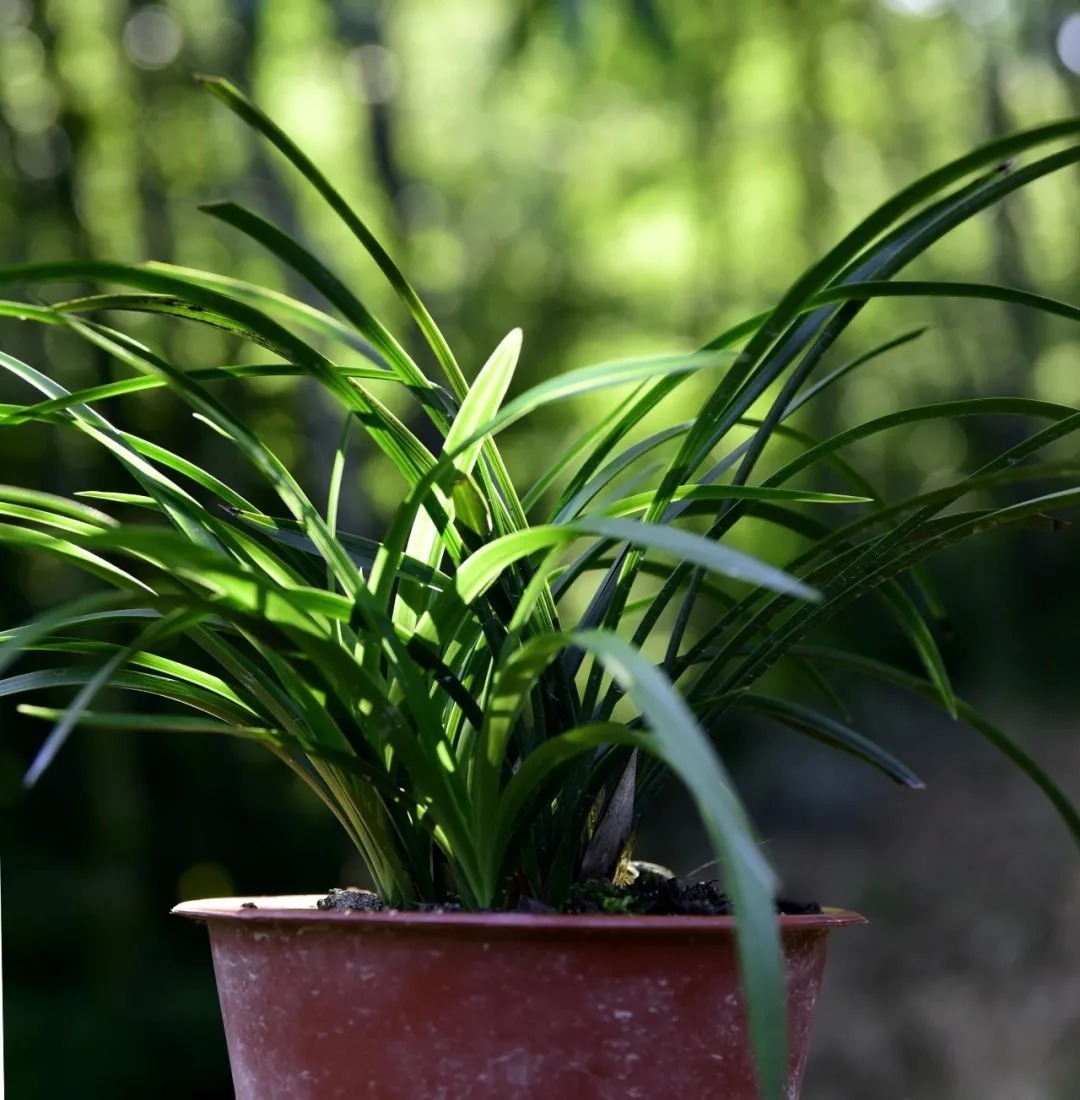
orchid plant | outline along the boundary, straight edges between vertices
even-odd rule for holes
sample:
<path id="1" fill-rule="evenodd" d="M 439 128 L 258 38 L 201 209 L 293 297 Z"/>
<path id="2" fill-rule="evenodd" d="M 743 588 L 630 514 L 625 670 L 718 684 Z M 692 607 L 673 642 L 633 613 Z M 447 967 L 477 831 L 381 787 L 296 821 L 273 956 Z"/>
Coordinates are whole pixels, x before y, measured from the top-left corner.
<path id="1" fill-rule="evenodd" d="M 846 376 L 917 338 L 911 330 L 847 362 L 826 366 L 826 355 L 870 300 L 899 296 L 971 297 L 1006 302 L 1080 321 L 1080 308 L 1023 291 L 974 283 L 897 281 L 897 274 L 950 231 L 1032 181 L 1080 162 L 1080 121 L 1064 121 L 996 141 L 922 178 L 883 204 L 791 285 L 772 308 L 719 335 L 698 352 L 620 360 L 556 374 L 508 400 L 523 335 L 512 329 L 478 371 L 464 370 L 418 295 L 357 213 L 291 139 L 227 81 L 204 79 L 206 88 L 282 153 L 340 218 L 345 231 L 378 265 L 425 339 L 438 372 L 430 375 L 341 279 L 296 238 L 232 201 L 207 205 L 207 214 L 258 243 L 322 294 L 331 312 L 236 278 L 159 263 L 63 262 L 0 270 L 6 285 L 83 281 L 120 289 L 46 306 L 5 300 L 0 315 L 73 331 L 130 372 L 124 379 L 71 392 L 56 369 L 39 369 L 0 351 L 0 364 L 37 396 L 25 404 L 0 406 L 0 428 L 42 421 L 89 435 L 131 474 L 134 493 L 86 491 L 74 499 L 0 485 L 0 542 L 57 557 L 99 578 L 102 589 L 0 633 L 0 670 L 33 650 L 61 655 L 60 666 L 0 678 L 0 695 L 68 685 L 78 690 L 66 708 L 20 707 L 53 725 L 26 777 L 35 782 L 76 726 L 215 733 L 258 741 L 297 774 L 347 831 L 388 906 L 457 900 L 470 909 L 513 908 L 523 896 L 559 909 L 577 880 L 625 874 L 637 822 L 669 776 L 685 784 L 713 843 L 737 917 L 740 958 L 764 1097 L 780 1096 L 785 1031 L 775 878 L 713 741 L 731 710 L 753 711 L 851 755 L 910 788 L 922 785 L 909 767 L 849 725 L 829 675 L 841 666 L 935 699 L 986 737 L 1042 788 L 1080 842 L 1080 818 L 1055 783 L 1015 742 L 955 696 L 934 633 L 940 603 L 922 562 L 963 539 L 1016 524 L 1052 525 L 1049 513 L 1080 502 L 1080 461 L 1047 458 L 1046 448 L 1080 430 L 1080 410 L 1027 397 L 984 397 L 905 407 L 819 440 L 799 424 L 802 407 L 832 393 Z M 847 457 L 849 445 L 919 421 L 1007 415 L 1033 426 L 1023 440 L 945 487 L 887 501 Z M 313 500 L 278 456 L 222 402 L 221 382 L 269 377 L 314 378 L 339 410 L 342 430 L 323 501 Z M 278 501 L 265 512 L 211 471 L 110 421 L 102 407 L 162 387 L 227 440 Z M 182 369 L 114 324 L 126 312 L 159 314 L 223 330 L 269 353 L 266 363 Z M 380 540 L 347 533 L 337 523 L 351 433 L 362 430 L 402 476 L 404 498 Z M 514 482 L 498 446 L 501 431 L 538 409 L 593 394 L 589 428 L 530 486 Z M 812 642 L 817 629 L 864 595 L 879 599 L 910 641 L 923 676 Z M 765 563 L 732 545 L 742 519 L 777 525 L 800 545 L 791 560 Z M 710 383 L 692 418 L 646 432 L 644 421 L 691 378 Z M 816 710 L 762 685 L 763 674 L 783 661 L 810 679 L 825 702 Z M 431 448 L 372 391 L 386 382 L 406 389 L 440 442 Z M 105 688 L 148 694 L 161 702 L 148 713 L 95 710 Z M 1003 485 L 1028 491 L 1007 505 L 988 503 Z M 819 491 L 812 479 L 827 477 L 844 492 Z M 763 477 L 763 456 L 785 456 Z M 102 639 L 122 625 L 127 641 Z M 1022 168 L 1008 158 L 1036 152 Z"/>

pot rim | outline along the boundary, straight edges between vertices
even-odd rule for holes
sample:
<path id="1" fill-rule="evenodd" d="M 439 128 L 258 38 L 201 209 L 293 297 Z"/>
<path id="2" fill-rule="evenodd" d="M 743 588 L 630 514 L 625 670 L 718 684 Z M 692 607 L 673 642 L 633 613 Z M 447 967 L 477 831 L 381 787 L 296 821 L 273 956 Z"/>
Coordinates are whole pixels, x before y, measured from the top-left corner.
<path id="1" fill-rule="evenodd" d="M 515 912 L 424 912 L 400 910 L 366 910 L 336 911 L 316 909 L 316 903 L 324 894 L 259 896 L 201 899 L 184 902 L 172 908 L 171 914 L 201 921 L 342 925 L 373 930 L 487 930 L 505 933 L 554 932 L 600 932 L 607 934 L 641 933 L 727 935 L 737 926 L 735 916 L 680 915 L 658 916 L 623 914 L 538 914 Z M 782 915 L 778 920 L 781 930 L 829 931 L 835 928 L 869 923 L 860 913 L 824 906 L 822 914 Z"/>

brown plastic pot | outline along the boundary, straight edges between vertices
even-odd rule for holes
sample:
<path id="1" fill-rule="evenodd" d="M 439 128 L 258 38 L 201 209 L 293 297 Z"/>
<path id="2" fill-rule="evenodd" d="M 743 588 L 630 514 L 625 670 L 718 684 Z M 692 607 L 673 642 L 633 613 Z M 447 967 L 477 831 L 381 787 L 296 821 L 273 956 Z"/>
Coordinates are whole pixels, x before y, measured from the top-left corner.
<path id="1" fill-rule="evenodd" d="M 258 908 L 240 908 L 245 898 L 187 902 L 173 911 L 208 925 L 237 1100 L 321 1100 L 362 1097 L 396 1100 L 585 1100 L 676 1097 L 758 1100 L 735 964 L 732 918 L 318 911 L 313 896 L 250 899 Z M 781 917 L 789 1005 L 790 1056 L 786 1100 L 798 1099 L 806 1061 L 812 1018 L 824 967 L 828 932 L 837 927 L 865 922 L 854 912 L 829 911 L 825 915 Z"/>

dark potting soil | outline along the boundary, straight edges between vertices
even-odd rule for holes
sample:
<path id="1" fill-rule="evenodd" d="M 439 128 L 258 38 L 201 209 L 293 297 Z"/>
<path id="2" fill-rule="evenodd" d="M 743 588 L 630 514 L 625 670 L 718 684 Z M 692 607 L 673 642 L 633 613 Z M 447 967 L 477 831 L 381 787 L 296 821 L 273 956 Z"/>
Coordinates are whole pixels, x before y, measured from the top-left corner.
<path id="1" fill-rule="evenodd" d="M 332 888 L 326 896 L 317 900 L 316 905 L 319 910 L 344 912 L 367 911 L 380 911 L 387 908 L 379 897 L 373 892 L 356 888 Z M 452 901 L 445 903 L 420 903 L 414 911 L 443 913 L 448 912 L 459 912 L 464 909 L 459 902 Z"/>
<path id="2" fill-rule="evenodd" d="M 570 901 L 565 911 L 571 913 L 623 913 L 645 915 L 734 915 L 732 901 L 715 880 L 682 885 L 676 878 L 651 872 L 640 872 L 635 880 L 622 887 L 607 881 L 597 880 L 572 886 Z M 776 899 L 777 912 L 783 915 L 819 915 L 822 911 L 818 903 L 804 903 L 783 899 Z"/>
<path id="3" fill-rule="evenodd" d="M 681 885 L 676 878 L 643 870 L 634 881 L 625 885 L 616 885 L 608 881 L 596 880 L 572 886 L 570 899 L 563 912 L 570 914 L 705 915 L 733 915 L 732 902 L 715 881 Z M 316 904 L 320 910 L 343 911 L 377 911 L 385 908 L 378 896 L 370 891 L 350 888 L 332 890 Z M 777 912 L 782 915 L 819 915 L 822 911 L 819 904 L 776 899 Z M 520 898 L 516 908 L 518 912 L 553 913 L 557 911 L 533 899 Z M 459 912 L 462 908 L 457 902 L 442 904 L 423 904 L 417 908 L 422 912 Z"/>
<path id="4" fill-rule="evenodd" d="M 355 888 L 339 889 L 335 888 L 330 890 L 327 896 L 319 899 L 316 904 L 319 910 L 342 911 L 359 911 L 363 910 L 374 911 L 382 910 L 384 906 L 378 895 L 372 892 Z"/>

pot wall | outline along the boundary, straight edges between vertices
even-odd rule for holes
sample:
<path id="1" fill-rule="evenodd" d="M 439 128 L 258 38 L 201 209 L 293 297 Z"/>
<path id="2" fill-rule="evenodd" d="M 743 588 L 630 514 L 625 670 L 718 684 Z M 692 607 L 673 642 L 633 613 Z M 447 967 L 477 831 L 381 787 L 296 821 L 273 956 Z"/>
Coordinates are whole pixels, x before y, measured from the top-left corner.
<path id="1" fill-rule="evenodd" d="M 547 916 L 501 914 L 324 913 L 313 909 L 314 899 L 254 899 L 257 909 L 239 909 L 239 899 L 186 904 L 177 911 L 207 921 L 237 1098 L 241 1100 L 329 1100 L 340 1097 L 377 1097 L 381 1100 L 648 1100 L 669 1096 L 757 1100 L 734 954 L 731 918 Z M 844 913 L 782 919 L 790 1024 L 789 1100 L 798 1098 L 830 929 L 863 920 Z"/>

